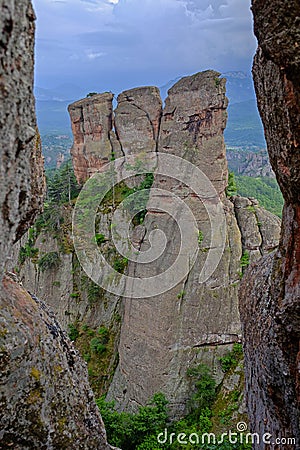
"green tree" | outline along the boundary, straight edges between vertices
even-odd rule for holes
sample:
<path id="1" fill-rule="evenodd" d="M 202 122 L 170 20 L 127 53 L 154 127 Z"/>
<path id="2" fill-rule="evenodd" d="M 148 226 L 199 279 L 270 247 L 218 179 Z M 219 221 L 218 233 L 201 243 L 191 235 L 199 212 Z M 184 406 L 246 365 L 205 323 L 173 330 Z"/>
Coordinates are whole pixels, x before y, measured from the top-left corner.
<path id="1" fill-rule="evenodd" d="M 167 402 L 163 394 L 157 392 L 147 405 L 139 408 L 138 413 L 134 414 L 125 412 L 119 413 L 114 409 L 114 402 L 106 402 L 103 397 L 96 401 L 101 413 L 106 428 L 108 439 L 110 443 L 119 447 L 123 450 L 131 450 L 139 448 L 146 450 L 148 448 L 140 445 L 148 441 L 155 441 L 154 436 L 164 429 L 168 420 L 167 409 Z"/>
<path id="2" fill-rule="evenodd" d="M 226 196 L 229 197 L 237 195 L 237 187 L 234 174 L 233 172 L 229 172 L 228 177 L 228 184 L 226 190 Z"/>
<path id="3" fill-rule="evenodd" d="M 196 419 L 200 416 L 202 411 L 206 408 L 210 408 L 212 404 L 216 397 L 216 383 L 211 374 L 211 370 L 204 364 L 200 364 L 193 368 L 188 369 L 187 376 L 193 379 L 196 390 L 192 396 L 190 401 L 191 417 Z"/>
<path id="4" fill-rule="evenodd" d="M 55 171 L 53 176 L 47 176 L 47 198 L 50 202 L 54 202 L 62 204 L 68 202 L 70 203 L 72 199 L 77 197 L 79 193 L 80 189 L 76 180 L 72 166 L 70 161 L 63 164 L 59 170 Z"/>

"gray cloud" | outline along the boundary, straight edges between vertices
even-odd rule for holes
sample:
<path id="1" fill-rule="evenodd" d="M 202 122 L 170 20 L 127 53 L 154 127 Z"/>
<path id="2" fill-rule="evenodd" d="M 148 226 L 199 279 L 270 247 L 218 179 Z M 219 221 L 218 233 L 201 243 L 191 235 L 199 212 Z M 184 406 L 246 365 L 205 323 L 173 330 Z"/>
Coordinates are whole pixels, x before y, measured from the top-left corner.
<path id="1" fill-rule="evenodd" d="M 121 89 L 138 84 L 163 84 L 167 81 L 176 77 L 208 68 L 214 68 L 223 72 L 231 70 L 248 70 L 255 47 L 255 41 L 252 31 L 252 20 L 249 8 L 251 0 L 118 0 L 79 0 L 68 0 L 56 3 L 45 0 L 35 0 L 38 23 L 37 58 L 37 74 L 39 82 L 52 80 L 53 86 L 69 79 L 103 89 Z"/>

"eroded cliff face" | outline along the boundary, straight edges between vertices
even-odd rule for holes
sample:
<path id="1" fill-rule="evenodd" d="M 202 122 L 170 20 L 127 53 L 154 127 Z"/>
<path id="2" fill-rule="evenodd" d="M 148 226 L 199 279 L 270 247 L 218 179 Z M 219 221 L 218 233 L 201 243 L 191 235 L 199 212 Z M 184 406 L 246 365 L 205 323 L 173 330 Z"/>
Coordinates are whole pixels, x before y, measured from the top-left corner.
<path id="1" fill-rule="evenodd" d="M 252 430 L 261 434 L 270 433 L 274 443 L 276 438 L 295 438 L 296 442 L 284 448 L 300 448 L 299 421 L 299 369 L 300 301 L 300 213 L 299 197 L 300 157 L 299 147 L 300 129 L 300 96 L 299 92 L 300 78 L 299 26 L 300 8 L 299 2 L 267 1 L 255 0 L 252 4 L 254 19 L 254 28 L 259 44 L 253 66 L 253 74 L 259 110 L 262 118 L 271 163 L 285 200 L 280 243 L 277 251 L 251 266 L 243 280 L 240 292 L 240 309 L 244 339 L 247 399 L 250 421 Z M 254 448 L 282 448 L 280 444 L 266 445 L 261 443 Z"/>
<path id="2" fill-rule="evenodd" d="M 0 334 L 1 398 L 0 402 L 1 414 L 0 448 L 29 449 L 79 449 L 111 449 L 107 443 L 104 427 L 88 383 L 86 367 L 54 317 L 42 302 L 30 295 L 16 280 L 16 275 L 3 276 L 4 266 L 12 256 L 12 244 L 19 239 L 33 222 L 42 205 L 45 185 L 39 135 L 37 131 L 32 87 L 33 79 L 34 12 L 30 0 L 7 1 L 0 1 L 0 97 L 1 101 L 0 120 L 0 184 L 0 231 L 1 235 L 0 254 L 1 287 L 0 292 L 1 311 L 0 320 Z"/>
<path id="3" fill-rule="evenodd" d="M 2 1 L 1 6 L 0 39 L 1 46 L 0 53 L 0 93 L 1 99 L 0 122 L 0 140 L 1 144 L 0 165 L 0 181 L 1 185 L 0 196 L 0 227 L 1 231 L 0 252 L 1 257 L 0 272 L 2 277 L 5 262 L 13 244 L 33 222 L 42 205 L 45 185 L 40 140 L 36 125 L 34 98 L 32 94 L 33 82 L 34 21 L 35 17 L 30 1 L 12 2 Z"/>
<path id="4" fill-rule="evenodd" d="M 2 286 L 1 317 L 0 330 L 1 340 L 1 425 L 0 440 L 2 448 L 27 449 L 79 449 L 112 449 L 107 443 L 104 426 L 92 392 L 88 383 L 85 364 L 71 342 L 61 328 L 54 316 L 43 303 L 26 291 L 9 277 L 5 277 Z"/>
<path id="5" fill-rule="evenodd" d="M 109 390 L 109 398 L 116 400 L 120 409 L 134 409 L 140 404 L 144 404 L 155 392 L 163 391 L 170 402 L 173 416 L 183 416 L 191 390 L 186 374 L 188 368 L 203 362 L 214 368 L 216 377 L 219 383 L 223 376 L 218 358 L 228 352 L 233 343 L 240 341 L 240 324 L 238 311 L 237 292 L 242 270 L 240 260 L 244 251 L 248 252 L 252 262 L 277 246 L 279 235 L 279 219 L 266 212 L 252 199 L 235 198 L 230 200 L 225 196 L 228 175 L 223 132 L 226 125 L 226 114 L 225 80 L 219 78 L 218 72 L 208 71 L 182 79 L 171 88 L 163 110 L 157 87 L 138 88 L 119 94 L 118 105 L 110 120 L 100 122 L 103 135 L 110 136 L 110 154 L 113 159 L 118 155 L 134 155 L 138 158 L 148 152 L 156 151 L 181 157 L 199 167 L 208 178 L 221 199 L 227 227 L 224 231 L 225 248 L 217 269 L 205 283 L 198 284 L 199 275 L 211 246 L 211 226 L 206 207 L 188 187 L 170 177 L 155 175 L 152 187 L 170 191 L 177 197 L 186 202 L 196 218 L 198 228 L 203 236 L 198 257 L 192 269 L 181 283 L 159 296 L 139 299 L 127 298 L 123 300 L 123 314 L 119 348 L 119 364 Z M 159 213 L 149 208 L 143 224 L 136 227 L 135 236 L 137 247 L 143 250 L 149 248 L 152 230 L 164 230 L 167 240 L 166 251 L 158 260 L 146 265 L 139 265 L 129 262 L 126 273 L 139 279 L 163 271 L 173 263 L 174 257 L 180 250 L 180 236 L 176 222 L 166 213 Z M 85 142 L 83 153 L 97 151 L 98 162 L 104 156 L 108 160 L 106 141 L 103 153 L 100 143 L 95 147 L 80 133 L 74 136 L 73 154 L 75 173 L 80 183 L 88 178 L 93 168 L 86 170 L 76 143 L 80 140 Z M 91 102 L 98 102 L 108 94 L 100 94 L 89 99 L 77 102 L 69 107 L 73 130 L 84 130 L 96 119 L 81 115 L 80 124 L 75 126 L 80 115 L 73 112 L 79 108 L 85 110 Z M 105 227 L 104 236 L 110 236 L 107 224 L 111 219 L 111 209 L 103 208 L 101 226 Z M 71 314 L 64 321 L 75 318 L 76 305 L 69 302 L 68 310 Z M 63 309 L 52 306 L 63 315 Z M 81 313 L 79 321 L 85 320 Z M 106 110 L 112 111 L 109 105 Z"/>
<path id="6" fill-rule="evenodd" d="M 135 409 L 138 404 L 144 404 L 155 392 L 163 391 L 169 399 L 173 417 L 180 417 L 185 413 L 190 390 L 186 374 L 187 369 L 203 362 L 214 369 L 216 379 L 220 382 L 223 376 L 218 359 L 230 349 L 233 343 L 240 341 L 240 325 L 237 304 L 237 292 L 241 270 L 240 261 L 243 251 L 249 251 L 254 260 L 267 250 L 262 248 L 262 241 L 274 248 L 278 240 L 279 220 L 274 218 L 274 241 L 265 235 L 267 218 L 257 205 L 247 209 L 253 204 L 245 198 L 245 207 L 239 209 L 240 221 L 248 222 L 248 227 L 239 228 L 232 201 L 228 200 L 225 195 L 228 174 L 223 133 L 226 123 L 226 113 L 225 80 L 219 78 L 218 72 L 209 71 L 181 79 L 169 91 L 161 121 L 157 151 L 178 156 L 200 168 L 211 182 L 222 201 L 222 205 L 226 218 L 226 230 L 219 230 L 226 233 L 224 251 L 217 268 L 204 283 L 199 283 L 199 277 L 209 250 L 216 244 L 210 242 L 211 224 L 206 208 L 210 200 L 199 202 L 193 192 L 176 180 L 161 176 L 155 177 L 153 187 L 168 190 L 186 202 L 196 218 L 198 228 L 204 236 L 196 262 L 182 282 L 159 296 L 139 299 L 127 298 L 124 302 L 124 316 L 119 347 L 120 361 L 107 397 L 116 400 L 120 409 Z M 173 263 L 175 255 L 180 252 L 180 237 L 176 223 L 168 215 L 149 209 L 143 224 L 146 232 L 140 248 L 149 248 L 151 231 L 158 229 L 163 230 L 167 237 L 166 250 L 162 256 L 146 268 L 129 263 L 128 272 L 138 278 L 155 275 L 158 270 L 164 270 Z M 242 201 L 236 197 L 236 209 Z M 261 224 L 258 218 L 258 214 L 263 219 Z"/>

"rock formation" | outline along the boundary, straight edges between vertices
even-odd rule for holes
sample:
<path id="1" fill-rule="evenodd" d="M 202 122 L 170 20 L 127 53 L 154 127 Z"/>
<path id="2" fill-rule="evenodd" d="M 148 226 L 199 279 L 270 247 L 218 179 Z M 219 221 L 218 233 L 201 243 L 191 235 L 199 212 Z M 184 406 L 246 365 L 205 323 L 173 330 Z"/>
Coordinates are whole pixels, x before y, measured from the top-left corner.
<path id="1" fill-rule="evenodd" d="M 227 148 L 227 152 L 226 152 L 228 163 L 230 170 L 239 175 L 255 177 L 266 177 L 275 178 L 275 175 L 271 167 L 267 151 L 266 149 L 261 150 L 257 152 L 249 151 L 248 152 L 241 149 L 237 149 Z"/>
<path id="2" fill-rule="evenodd" d="M 212 183 L 222 200 L 227 222 L 225 250 L 219 265 L 212 277 L 202 284 L 198 284 L 198 277 L 210 247 L 211 226 L 205 208 L 188 188 L 168 177 L 155 175 L 153 187 L 170 190 L 178 197 L 185 200 L 193 212 L 203 235 L 203 240 L 197 261 L 186 279 L 162 296 L 138 300 L 131 298 L 124 299 L 120 342 L 118 350 L 120 360 L 108 396 L 116 400 L 120 409 L 135 409 L 137 405 L 144 404 L 156 391 L 163 391 L 171 403 L 173 416 L 182 416 L 190 393 L 186 372 L 187 368 L 202 362 L 214 367 L 217 379 L 223 379 L 218 357 L 226 353 L 233 343 L 240 340 L 240 326 L 238 310 L 237 291 L 241 273 L 240 259 L 245 250 L 253 261 L 276 246 L 278 240 L 279 220 L 259 207 L 256 201 L 237 197 L 231 201 L 224 196 L 228 175 L 223 134 L 226 123 L 225 79 L 220 79 L 218 72 L 208 71 L 182 79 L 170 89 L 164 110 L 156 87 L 137 88 L 119 94 L 117 109 L 113 112 L 108 100 L 108 94 L 99 94 L 72 104 L 69 109 L 74 135 L 74 143 L 72 151 L 76 177 L 81 183 L 111 158 L 121 155 L 142 155 L 148 152 L 157 151 L 181 157 L 199 167 Z M 71 278 L 69 288 L 64 283 L 59 274 L 72 271 L 72 256 L 61 254 L 62 263 L 65 267 L 39 274 L 39 282 L 36 286 L 41 297 L 49 302 L 65 325 L 75 322 L 95 327 L 114 319 L 116 300 L 109 294 L 102 293 L 96 303 L 89 305 L 84 293 L 80 300 L 68 298 L 67 291 L 79 282 Z M 151 231 L 158 228 L 165 231 L 167 238 L 167 249 L 159 260 L 145 266 L 129 263 L 126 273 L 141 277 L 148 276 L 171 265 L 175 253 L 179 251 L 180 238 L 176 224 L 165 214 L 159 214 L 149 209 L 144 222 L 138 229 L 140 247 L 147 248 Z M 107 205 L 101 210 L 99 232 L 108 237 L 112 235 L 109 225 L 112 215 L 112 205 Z M 22 272 L 25 282 L 34 290 L 33 281 L 34 266 L 32 262 Z M 46 244 L 51 242 L 42 235 L 38 238 L 41 251 L 50 251 Z M 60 302 L 51 294 L 51 290 L 66 293 Z M 59 279 L 62 285 L 53 287 L 53 281 Z M 104 106 L 105 112 L 99 113 L 98 104 Z"/>
<path id="3" fill-rule="evenodd" d="M 187 276 L 171 289 L 159 296 L 139 299 L 125 298 L 120 308 L 120 299 L 88 283 L 70 244 L 71 222 L 71 210 L 64 208 L 61 231 L 52 238 L 50 230 L 41 231 L 34 245 L 39 249 L 39 258 L 54 250 L 59 256 L 59 265 L 42 272 L 35 260 L 25 260 L 20 273 L 26 287 L 51 305 L 66 330 L 70 325 L 80 331 L 77 346 L 86 352 L 90 342 L 82 343 L 85 328 L 94 333 L 101 326 L 107 327 L 114 339 L 111 343 L 111 363 L 102 371 L 107 381 L 96 377 L 96 393 L 107 391 L 118 357 L 119 361 L 107 396 L 117 401 L 118 409 L 134 409 L 148 400 L 155 392 L 163 391 L 171 404 L 173 418 L 184 415 L 190 392 L 190 382 L 186 373 L 188 368 L 204 362 L 213 368 L 218 383 L 223 377 L 219 357 L 227 353 L 235 342 L 240 341 L 240 324 L 238 310 L 237 292 L 242 270 L 240 259 L 245 251 L 252 262 L 276 247 L 279 237 L 279 219 L 260 208 L 255 200 L 238 197 L 226 198 L 225 191 L 228 175 L 223 134 L 226 123 L 225 81 L 215 71 L 206 71 L 178 81 L 170 90 L 164 110 L 156 87 L 138 88 L 119 94 L 117 109 L 112 112 L 112 94 L 98 94 L 70 105 L 69 109 L 74 133 L 73 158 L 76 177 L 82 183 L 94 172 L 110 160 L 122 155 L 135 156 L 137 161 L 150 151 L 182 158 L 200 169 L 212 184 L 221 200 L 226 219 L 227 228 L 219 232 L 224 234 L 225 248 L 218 266 L 210 278 L 199 284 L 199 274 L 209 252 L 215 246 L 210 241 L 212 229 L 206 208 L 212 200 L 200 201 L 191 189 L 174 178 L 155 173 L 152 187 L 170 191 L 189 206 L 197 222 L 197 231 L 202 231 L 197 260 Z M 171 265 L 180 249 L 180 234 L 176 222 L 166 213 L 157 211 L 149 206 L 157 194 L 153 190 L 148 203 L 148 211 L 143 224 L 135 227 L 132 238 L 139 249 L 146 250 L 151 242 L 151 231 L 164 230 L 167 241 L 166 249 L 158 259 L 148 264 L 129 263 L 125 270 L 126 274 L 141 278 L 162 272 Z M 114 190 L 114 199 L 109 197 L 98 210 L 97 226 L 103 240 L 101 246 L 111 264 L 118 262 L 118 257 L 111 247 L 113 212 L 122 199 L 123 186 Z M 141 176 L 127 184 L 137 186 Z M 121 326 L 120 342 L 117 349 L 118 335 Z"/>
<path id="4" fill-rule="evenodd" d="M 112 130 L 112 103 L 113 95 L 110 93 L 97 94 L 72 104 L 68 108 L 71 118 L 73 137 L 74 135 L 74 144 L 71 150 L 71 154 L 73 158 L 74 169 L 79 183 L 82 183 L 105 164 L 111 160 L 111 151 L 110 134 L 108 130 Z M 102 151 L 99 155 L 99 146 L 101 146 Z"/>
<path id="5" fill-rule="evenodd" d="M 107 396 L 116 400 L 120 409 L 135 409 L 137 404 L 144 403 L 156 392 L 163 391 L 170 402 L 173 416 L 183 416 L 190 393 L 186 373 L 187 368 L 202 362 L 214 367 L 218 381 L 222 379 L 218 357 L 227 352 L 232 343 L 240 341 L 240 328 L 237 307 L 237 288 L 240 278 L 240 260 L 243 250 L 250 250 L 252 258 L 256 258 L 266 251 L 262 246 L 262 240 L 273 249 L 277 241 L 270 236 L 262 238 L 267 226 L 261 228 L 255 207 L 239 209 L 239 214 L 249 221 L 248 237 L 242 237 L 235 215 L 233 203 L 226 198 L 227 170 L 223 132 L 226 125 L 226 113 L 225 80 L 219 78 L 218 72 L 209 71 L 180 79 L 169 91 L 159 128 L 158 151 L 178 156 L 191 162 L 205 173 L 222 199 L 227 223 L 225 250 L 216 271 L 205 283 L 199 284 L 198 277 L 211 244 L 209 238 L 211 231 L 210 222 L 205 209 L 188 189 L 184 189 L 180 183 L 165 177 L 155 177 L 153 187 L 171 190 L 176 196 L 185 200 L 197 218 L 198 228 L 204 236 L 198 258 L 186 278 L 178 285 L 158 297 L 137 299 L 127 298 L 124 302 L 124 316 L 119 347 L 120 362 Z M 147 268 L 129 264 L 128 272 L 138 278 L 152 275 L 172 264 L 174 254 L 179 253 L 180 239 L 176 224 L 167 215 L 149 209 L 143 225 L 147 229 L 141 248 L 149 246 L 148 238 L 154 229 L 164 230 L 168 240 L 165 253 Z M 274 219 L 275 235 L 278 239 L 279 220 Z M 264 225 L 270 220 L 259 207 Z M 237 197 L 236 209 L 241 202 Z"/>
<path id="6" fill-rule="evenodd" d="M 299 392 L 300 380 L 299 374 L 300 298 L 300 242 L 299 235 L 300 218 L 299 189 L 300 165 L 300 75 L 299 28 L 300 6 L 298 1 L 285 2 L 280 0 L 270 1 L 254 0 L 252 4 L 254 19 L 254 30 L 258 40 L 258 47 L 253 66 L 253 73 L 258 105 L 264 126 L 270 161 L 285 199 L 280 243 L 278 250 L 252 265 L 244 278 L 240 291 L 240 309 L 244 338 L 247 401 L 250 421 L 252 430 L 262 435 L 269 432 L 272 436 L 271 445 L 259 444 L 254 448 L 284 448 L 279 444 L 274 443 L 276 438 L 294 438 L 296 443 L 283 446 L 291 449 L 300 448 L 299 404 L 300 396 Z"/>
<path id="7" fill-rule="evenodd" d="M 160 123 L 162 112 L 162 102 L 160 96 L 159 89 L 155 87 L 141 87 L 122 92 L 118 97 L 118 105 L 115 112 L 115 130 L 124 155 L 128 155 L 132 153 L 137 155 L 142 152 L 152 152 L 157 150 L 157 145 L 159 134 Z"/>
<path id="8" fill-rule="evenodd" d="M 30 0 L 4 1 L 0 3 L 0 38 L 1 42 L 0 59 L 0 96 L 1 100 L 0 123 L 1 148 L 0 153 L 0 226 L 1 238 L 0 251 L 1 287 L 0 291 L 1 309 L 0 321 L 1 357 L 1 419 L 0 448 L 29 449 L 111 449 L 107 443 L 104 427 L 87 380 L 87 371 L 75 349 L 45 305 L 29 294 L 17 283 L 15 275 L 3 277 L 3 268 L 9 258 L 12 245 L 30 226 L 41 208 L 45 183 L 44 178 L 39 136 L 37 131 L 32 87 L 33 79 L 34 14 Z"/>
<path id="9" fill-rule="evenodd" d="M 33 222 L 42 205 L 45 185 L 40 140 L 36 127 L 34 99 L 32 94 L 33 77 L 34 14 L 29 0 L 19 2 L 1 2 L 0 37 L 1 41 L 0 56 L 0 91 L 1 95 L 0 126 L 1 151 L 0 158 L 0 204 L 1 208 L 0 223 L 1 234 L 0 249 L 1 260 L 0 273 L 3 273 L 4 264 L 13 244 Z"/>
<path id="10" fill-rule="evenodd" d="M 0 440 L 2 447 L 24 450 L 45 448 L 50 449 L 112 449 L 107 443 L 104 426 L 92 392 L 88 383 L 85 364 L 72 344 L 60 327 L 54 316 L 43 303 L 23 289 L 20 285 L 6 276 L 2 283 L 1 318 L 0 328 L 1 344 L 1 424 Z"/>
<path id="11" fill-rule="evenodd" d="M 70 105 L 68 109 L 70 115 L 74 142 L 71 152 L 76 178 L 81 185 L 94 173 L 113 158 L 117 158 L 131 153 L 138 154 L 144 151 L 151 152 L 156 151 L 162 108 L 162 103 L 158 88 L 152 87 L 150 88 L 138 88 L 123 92 L 118 97 L 118 105 L 113 117 L 113 108 L 112 104 L 113 94 L 109 93 L 97 94 L 89 98 L 78 101 Z"/>

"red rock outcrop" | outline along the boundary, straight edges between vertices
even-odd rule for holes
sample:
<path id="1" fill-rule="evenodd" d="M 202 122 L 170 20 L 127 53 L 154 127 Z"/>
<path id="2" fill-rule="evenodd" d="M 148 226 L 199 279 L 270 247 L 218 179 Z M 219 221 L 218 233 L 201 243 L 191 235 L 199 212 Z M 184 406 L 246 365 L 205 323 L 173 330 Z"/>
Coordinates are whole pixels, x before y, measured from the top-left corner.
<path id="1" fill-rule="evenodd" d="M 156 151 L 162 112 L 162 103 L 158 87 L 142 87 L 122 92 L 118 97 L 118 104 L 116 109 L 113 113 L 113 94 L 109 93 L 97 94 L 69 105 L 68 109 L 70 116 L 74 141 L 71 151 L 75 175 L 79 183 L 83 184 L 88 178 L 105 164 L 113 159 L 126 155 Z"/>
<path id="2" fill-rule="evenodd" d="M 247 403 L 252 431 L 259 433 L 261 437 L 260 444 L 255 445 L 255 449 L 293 449 L 300 448 L 299 406 L 300 396 L 300 357 L 299 348 L 300 326 L 300 50 L 300 30 L 299 26 L 300 6 L 298 0 L 293 0 L 287 3 L 282 0 L 253 0 L 252 5 L 255 33 L 258 39 L 258 47 L 253 66 L 253 74 L 259 110 L 263 122 L 270 160 L 285 200 L 280 243 L 277 251 L 251 266 L 243 280 L 240 290 L 240 311 L 244 336 Z M 272 435 L 271 444 L 263 444 L 262 437 L 265 432 Z M 285 446 L 275 439 L 295 439 L 295 443 L 291 443 Z"/>
<path id="3" fill-rule="evenodd" d="M 97 94 L 69 105 L 68 110 L 70 115 L 73 135 L 74 137 L 74 143 L 71 150 L 75 175 L 79 183 L 83 183 L 95 172 L 112 159 L 112 148 L 110 140 L 110 133 L 112 129 L 112 106 L 113 94 L 109 93 L 102 94 Z M 101 147 L 101 153 L 98 152 Z"/>

